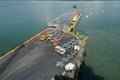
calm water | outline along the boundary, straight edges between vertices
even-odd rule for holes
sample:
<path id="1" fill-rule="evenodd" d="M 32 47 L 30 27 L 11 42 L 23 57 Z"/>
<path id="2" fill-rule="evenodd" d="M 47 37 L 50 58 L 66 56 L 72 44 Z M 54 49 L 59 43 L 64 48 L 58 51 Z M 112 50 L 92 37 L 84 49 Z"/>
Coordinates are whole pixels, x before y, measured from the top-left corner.
<path id="1" fill-rule="evenodd" d="M 47 27 L 46 25 L 49 21 L 58 16 L 64 13 L 64 12 L 72 10 L 72 7 L 75 3 L 78 7 L 78 11 L 79 9 L 83 15 L 82 16 L 79 22 L 76 27 L 76 29 L 83 32 L 84 33 L 88 34 L 89 38 L 89 40 L 87 44 L 87 49 L 86 64 L 83 75 L 83 79 L 86 80 L 120 80 L 120 52 L 120 2 L 108 2 L 110 1 L 104 2 L 99 2 L 101 1 L 93 2 L 88 2 L 90 1 L 84 2 L 78 2 L 80 1 L 72 2 L 68 1 L 64 2 L 60 1 L 52 2 L 54 1 L 48 2 L 49 1 L 42 2 L 44 1 L 36 2 L 8 2 L 0 1 L 0 54 L 2 54 L 6 52 L 16 46 L 38 33 L 42 30 Z M 86 15 L 87 16 L 89 17 L 87 19 Z"/>

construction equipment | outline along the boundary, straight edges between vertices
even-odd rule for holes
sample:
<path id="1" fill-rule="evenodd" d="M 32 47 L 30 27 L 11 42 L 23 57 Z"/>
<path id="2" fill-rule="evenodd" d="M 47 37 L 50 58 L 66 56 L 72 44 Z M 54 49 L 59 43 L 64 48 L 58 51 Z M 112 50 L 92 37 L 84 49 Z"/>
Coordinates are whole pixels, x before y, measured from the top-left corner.
<path id="1" fill-rule="evenodd" d="M 79 32 L 75 31 L 74 32 L 75 37 L 80 38 L 81 34 Z"/>
<path id="2" fill-rule="evenodd" d="M 86 36 L 82 39 L 85 41 L 89 40 L 88 39 L 88 36 Z"/>
<path id="3" fill-rule="evenodd" d="M 60 44 L 60 40 L 58 39 L 54 40 L 54 43 L 52 44 L 56 45 Z"/>
<path id="4" fill-rule="evenodd" d="M 75 22 L 73 19 L 70 23 L 70 26 L 72 26 L 76 23 Z"/>
<path id="5" fill-rule="evenodd" d="M 53 39 L 53 35 L 49 34 L 51 35 L 48 35 L 48 39 L 50 40 Z"/>
<path id="6" fill-rule="evenodd" d="M 68 29 L 68 33 L 73 33 L 74 32 L 74 28 L 72 27 L 71 27 Z"/>
<path id="7" fill-rule="evenodd" d="M 41 37 L 40 35 L 40 40 L 43 41 L 46 39 L 46 36 L 42 35 Z"/>

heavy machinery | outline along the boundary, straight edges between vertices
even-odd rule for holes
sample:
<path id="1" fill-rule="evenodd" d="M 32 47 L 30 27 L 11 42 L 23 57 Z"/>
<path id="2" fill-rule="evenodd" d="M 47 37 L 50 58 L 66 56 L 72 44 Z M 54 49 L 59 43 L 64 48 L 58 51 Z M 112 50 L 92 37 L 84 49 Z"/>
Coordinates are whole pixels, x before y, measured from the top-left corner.
<path id="1" fill-rule="evenodd" d="M 46 36 L 42 35 L 41 37 L 40 35 L 40 40 L 43 41 L 46 39 Z"/>
<path id="2" fill-rule="evenodd" d="M 68 32 L 69 33 L 73 33 L 74 32 L 74 28 L 73 27 L 69 27 Z"/>
<path id="3" fill-rule="evenodd" d="M 51 34 L 47 36 L 47 39 L 51 40 L 52 38 L 53 40 L 53 35 Z"/>

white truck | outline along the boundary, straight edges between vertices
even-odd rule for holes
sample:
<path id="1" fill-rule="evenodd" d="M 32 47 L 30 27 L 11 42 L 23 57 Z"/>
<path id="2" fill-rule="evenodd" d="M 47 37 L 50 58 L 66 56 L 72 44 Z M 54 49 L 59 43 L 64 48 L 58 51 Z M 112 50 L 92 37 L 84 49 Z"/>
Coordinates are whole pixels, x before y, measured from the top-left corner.
<path id="1" fill-rule="evenodd" d="M 64 55 L 66 51 L 65 48 L 59 47 L 61 46 L 56 46 L 55 49 L 55 51 L 62 55 Z"/>

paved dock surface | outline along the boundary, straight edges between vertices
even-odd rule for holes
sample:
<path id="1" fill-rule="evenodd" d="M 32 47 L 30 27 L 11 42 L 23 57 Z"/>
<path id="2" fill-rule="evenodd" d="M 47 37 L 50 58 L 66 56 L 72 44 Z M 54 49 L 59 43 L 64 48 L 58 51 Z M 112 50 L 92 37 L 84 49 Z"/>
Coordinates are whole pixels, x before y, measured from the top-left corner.
<path id="1" fill-rule="evenodd" d="M 59 68 L 55 66 L 57 61 L 60 61 L 62 57 L 63 57 L 65 56 L 61 56 L 54 51 L 54 47 L 53 44 L 48 41 L 49 40 L 43 41 L 38 40 L 30 44 L 27 44 L 17 51 L 15 54 L 17 54 L 8 65 L 5 70 L 4 70 L 0 76 L 0 80 L 17 80 L 15 79 L 20 80 L 50 80 L 53 76 L 54 78 L 54 75 L 62 72 L 64 70 L 61 68 Z M 62 40 L 62 43 L 66 42 L 68 40 L 74 36 L 68 35 Z"/>
<path id="2" fill-rule="evenodd" d="M 53 43 L 49 42 L 48 40 L 42 41 L 41 41 L 36 38 L 35 37 L 35 41 L 34 39 L 30 40 L 30 42 L 26 42 L 23 46 L 18 49 L 11 54 L 12 57 L 9 57 L 10 55 L 8 56 L 9 58 L 8 60 L 7 57 L 6 57 L 0 61 L 0 65 L 2 65 L 4 61 L 4 59 L 6 59 L 5 62 L 7 62 L 4 66 L 0 67 L 0 80 L 49 80 L 57 74 L 58 74 L 62 73 L 64 69 L 62 68 L 56 67 L 56 63 L 57 61 L 61 61 L 62 58 L 66 56 L 61 56 L 57 53 L 54 51 L 54 47 Z M 48 23 L 48 27 L 49 25 L 53 25 L 52 26 L 57 24 L 56 28 L 57 27 L 64 29 L 68 29 L 69 26 L 71 21 L 73 18 L 74 17 L 73 12 L 69 12 L 53 20 L 52 22 Z M 65 43 L 69 40 L 73 38 L 73 36 L 67 33 L 63 39 L 62 38 L 61 45 Z M 74 59 L 69 60 L 74 62 Z"/>
<path id="3" fill-rule="evenodd" d="M 65 14 L 60 16 L 48 23 L 48 26 L 53 26 L 60 27 L 64 30 L 68 29 L 68 28 L 70 25 L 70 23 L 73 18 L 74 17 L 73 12 L 66 12 L 68 13 L 63 13 Z"/>

